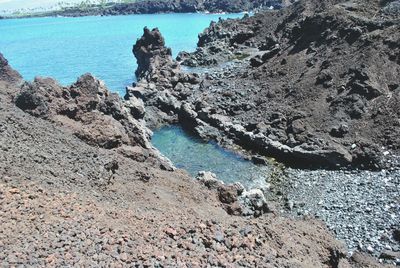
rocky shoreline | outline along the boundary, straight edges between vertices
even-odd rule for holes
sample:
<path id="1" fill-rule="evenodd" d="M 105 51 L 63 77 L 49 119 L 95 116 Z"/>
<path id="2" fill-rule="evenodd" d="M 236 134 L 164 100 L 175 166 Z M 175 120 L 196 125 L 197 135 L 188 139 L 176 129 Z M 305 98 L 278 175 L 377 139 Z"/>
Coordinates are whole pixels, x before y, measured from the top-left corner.
<path id="1" fill-rule="evenodd" d="M 262 13 L 239 20 L 229 20 L 211 24 L 200 37 L 196 53 L 181 53 L 176 61 L 158 29 L 146 29 L 132 49 L 138 62 L 137 83 L 128 88 L 124 99 L 108 91 L 103 82 L 86 73 L 70 86 L 62 86 L 50 78 L 37 78 L 32 82 L 25 82 L 0 53 L 0 255 L 1 265 L 72 266 L 122 266 L 255 267 L 382 267 L 370 255 L 388 264 L 399 265 L 399 239 L 399 122 L 399 24 L 395 14 L 386 11 L 393 1 L 382 6 L 375 1 L 300 1 L 285 10 Z M 243 148 L 255 163 L 266 164 L 266 157 L 274 157 L 299 169 L 283 167 L 269 178 L 270 191 L 244 190 L 240 184 L 225 185 L 209 172 L 202 172 L 195 181 L 185 172 L 177 169 L 151 145 L 152 128 L 177 123 L 206 140 L 214 140 L 229 148 Z M 206 72 L 196 73 L 183 71 L 181 64 L 205 67 Z M 314 216 L 321 218 L 339 239 L 344 239 L 352 253 L 318 220 Z"/>
<path id="2" fill-rule="evenodd" d="M 224 12 L 231 13 L 248 12 L 270 7 L 277 8 L 281 8 L 284 3 L 289 1 L 273 0 L 257 0 L 253 1 L 247 0 L 233 0 L 228 1 L 212 0 L 164 0 L 162 1 L 146 0 L 132 2 L 100 4 L 91 4 L 83 6 L 70 7 L 59 10 L 51 11 L 20 16 L 17 17 L 19 18 L 59 16 L 70 17 L 95 16 L 110 16 L 119 15 L 142 14 L 178 13 L 220 13 Z"/>
<path id="3" fill-rule="evenodd" d="M 366 259 L 374 266 L 374 261 L 359 253 L 348 259 L 345 247 L 334 239 L 321 222 L 314 220 L 291 220 L 273 213 L 266 204 L 260 191 L 243 192 L 239 185 L 224 185 L 204 174 L 195 181 L 186 173 L 176 169 L 148 143 L 150 133 L 141 120 L 142 114 L 137 112 L 138 104 L 122 100 L 115 94 L 110 93 L 99 80 L 88 74 L 82 76 L 73 85 L 66 87 L 49 78 L 37 78 L 32 82 L 24 82 L 20 75 L 10 67 L 4 58 L 0 55 L 0 215 L 0 263 L 4 266 L 28 265 L 33 266 L 165 266 L 216 266 L 227 267 L 233 264 L 241 266 L 253 266 L 261 263 L 273 267 L 294 267 L 301 266 L 335 267 L 340 264 L 345 267 L 357 266 Z"/>
<path id="4" fill-rule="evenodd" d="M 399 94 L 399 57 L 398 20 L 383 12 L 372 20 L 366 14 L 362 20 L 342 5 L 304 3 L 300 2 L 284 10 L 261 13 L 243 20 L 228 20 L 213 24 L 199 36 L 198 50 L 193 53 L 180 53 L 178 61 L 191 66 L 219 64 L 234 60 L 237 64 L 214 73 L 182 73 L 179 62 L 172 59 L 168 48 L 152 43 L 136 44 L 134 51 L 139 67 L 149 71 L 137 73 L 138 81 L 137 86 L 129 89 L 131 95 L 140 95 L 149 109 L 146 118 L 150 126 L 178 122 L 205 139 L 214 139 L 225 145 L 237 144 L 256 153 L 273 157 L 290 165 L 317 168 L 357 167 L 367 169 L 389 168 L 394 164 L 389 156 L 399 152 L 398 102 Z M 149 52 L 153 47 L 157 48 L 149 54 L 141 54 L 141 50 Z M 319 35 L 309 35 L 309 31 L 317 31 Z M 146 62 L 146 57 L 153 58 L 154 62 Z M 320 25 L 318 29 L 311 28 L 315 24 Z M 158 38 L 159 32 L 154 32 L 154 38 Z M 384 73 L 379 66 L 385 66 Z M 385 57 L 377 56 L 384 53 Z"/>
<path id="5" fill-rule="evenodd" d="M 290 215 L 311 215 L 323 219 L 339 238 L 345 240 L 351 251 L 361 250 L 387 261 L 395 260 L 399 249 L 394 235 L 399 225 L 399 203 L 398 196 L 399 161 L 398 134 L 399 64 L 399 22 L 396 17 L 387 13 L 387 6 L 374 6 L 376 10 L 360 15 L 365 3 L 356 1 L 345 4 L 300 2 L 285 10 L 262 13 L 240 20 L 229 20 L 213 23 L 199 37 L 198 50 L 192 54 L 183 52 L 174 60 L 159 31 L 146 29 L 142 38 L 138 40 L 133 49 L 139 68 L 136 74 L 139 81 L 128 89 L 126 98 L 142 99 L 146 112 L 144 118 L 151 129 L 166 124 L 180 124 L 196 135 L 206 140 L 215 140 L 225 147 L 237 149 L 237 145 L 247 150 L 246 154 L 259 163 L 266 163 L 264 156 L 271 156 L 289 165 L 303 169 L 288 169 L 277 182 L 271 179 L 272 189 L 269 197 L 278 201 Z M 316 31 L 321 34 L 306 37 L 299 35 L 303 31 Z M 307 22 L 317 20 L 319 29 L 308 29 Z M 294 28 L 283 28 L 289 17 Z M 327 42 L 324 36 L 329 33 L 333 39 Z M 300 84 L 288 92 L 288 85 Z M 385 66 L 385 73 L 379 72 L 379 66 Z M 361 29 L 353 36 L 353 29 Z M 203 70 L 196 74 L 189 70 Z M 353 53 L 351 58 L 347 58 L 348 53 Z M 182 70 L 182 64 L 189 67 Z M 273 89 L 268 83 L 278 87 Z M 366 59 L 363 53 L 371 56 Z M 311 197 L 310 191 L 316 191 Z M 337 63 L 331 59 L 339 59 Z"/>

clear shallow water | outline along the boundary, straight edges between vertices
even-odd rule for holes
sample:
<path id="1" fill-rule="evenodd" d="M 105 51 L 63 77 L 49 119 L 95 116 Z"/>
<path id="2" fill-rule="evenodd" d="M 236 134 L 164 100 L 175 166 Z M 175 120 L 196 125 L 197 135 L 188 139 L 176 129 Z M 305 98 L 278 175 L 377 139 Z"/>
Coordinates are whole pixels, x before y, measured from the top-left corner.
<path id="1" fill-rule="evenodd" d="M 88 72 L 105 81 L 108 87 L 114 92 L 125 93 L 125 87 L 134 81 L 134 72 L 137 66 L 136 61 L 131 51 L 134 43 L 142 34 L 145 26 L 151 28 L 158 27 L 164 36 L 168 46 L 172 48 L 175 57 L 180 50 L 193 51 L 196 47 L 198 34 L 209 25 L 212 20 L 216 21 L 219 17 L 224 18 L 235 18 L 244 16 L 240 14 L 159 14 L 157 15 L 142 15 L 95 17 L 61 18 L 43 18 L 4 20 L 0 20 L 0 51 L 9 60 L 10 64 L 22 74 L 25 79 L 31 80 L 36 76 L 50 76 L 55 78 L 65 85 L 75 82 L 78 76 Z"/>
<path id="2" fill-rule="evenodd" d="M 240 156 L 232 152 L 225 150 L 217 145 L 212 143 L 205 143 L 198 139 L 192 137 L 183 131 L 183 129 L 177 126 L 168 126 L 154 132 L 152 140 L 153 145 L 174 163 L 176 167 L 187 170 L 192 176 L 196 176 L 199 171 L 210 171 L 216 174 L 218 178 L 226 183 L 233 183 L 239 181 L 247 188 L 251 188 L 255 187 L 259 188 L 266 185 L 266 179 L 268 175 L 269 169 L 265 166 L 256 165 L 250 161 L 245 160 Z"/>

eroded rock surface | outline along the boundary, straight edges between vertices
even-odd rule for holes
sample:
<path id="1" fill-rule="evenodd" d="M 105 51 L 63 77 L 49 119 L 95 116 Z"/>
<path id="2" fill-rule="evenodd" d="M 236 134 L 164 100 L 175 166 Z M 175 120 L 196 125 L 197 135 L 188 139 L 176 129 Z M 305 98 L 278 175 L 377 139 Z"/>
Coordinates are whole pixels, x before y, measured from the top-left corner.
<path id="1" fill-rule="evenodd" d="M 137 111 L 140 104 L 134 105 L 130 102 L 123 102 L 116 93 L 110 93 L 103 82 L 89 74 L 85 74 L 78 79 L 76 83 L 68 87 L 63 87 L 51 78 L 36 78 L 32 83 L 26 82 L 22 85 L 20 92 L 15 97 L 16 106 L 32 115 L 49 120 L 65 127 L 77 137 L 89 144 L 103 148 L 117 151 L 136 160 L 147 161 L 157 163 L 165 169 L 172 169 L 172 165 L 153 148 L 149 141 L 151 131 L 144 126 Z"/>
<path id="2" fill-rule="evenodd" d="M 214 139 L 227 146 L 234 143 L 258 153 L 274 157 L 291 165 L 303 167 L 325 167 L 334 168 L 348 166 L 375 169 L 390 167 L 389 152 L 399 152 L 399 106 L 400 78 L 399 51 L 399 24 L 396 16 L 388 15 L 384 9 L 390 4 L 377 1 L 355 1 L 298 1 L 284 10 L 264 12 L 239 20 L 229 20 L 213 23 L 199 37 L 198 49 L 193 54 L 182 53 L 177 57 L 181 63 L 191 66 L 206 65 L 212 67 L 203 73 L 192 83 L 177 83 L 179 75 L 174 67 L 174 75 L 165 81 L 145 87 L 155 94 L 157 101 L 144 102 L 150 109 L 157 108 L 146 119 L 154 125 L 170 122 L 179 122 L 205 139 Z"/>

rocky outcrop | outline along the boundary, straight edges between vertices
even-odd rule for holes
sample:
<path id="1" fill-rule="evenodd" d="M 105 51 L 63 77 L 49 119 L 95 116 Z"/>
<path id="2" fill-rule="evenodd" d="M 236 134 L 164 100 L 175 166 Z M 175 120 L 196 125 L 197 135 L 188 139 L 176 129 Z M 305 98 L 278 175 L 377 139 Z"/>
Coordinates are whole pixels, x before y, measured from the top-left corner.
<path id="1" fill-rule="evenodd" d="M 165 73 L 166 69 L 170 69 L 177 68 L 177 66 L 172 67 L 173 62 L 172 59 L 172 53 L 170 48 L 166 48 L 164 39 L 161 34 L 157 28 L 151 31 L 145 26 L 143 36 L 137 41 L 133 48 L 133 53 L 137 60 L 138 68 L 135 73 L 138 79 L 155 80 L 160 77 L 163 78 L 170 77 L 173 73 Z"/>
<path id="2" fill-rule="evenodd" d="M 9 66 L 8 62 L 0 52 L 0 80 L 12 83 L 18 83 L 22 82 L 22 76 L 16 71 Z"/>
<path id="3" fill-rule="evenodd" d="M 319 166 L 334 167 L 351 165 L 371 169 L 389 167 L 393 161 L 386 157 L 390 151 L 399 152 L 399 91 L 400 87 L 399 48 L 399 26 L 397 18 L 387 14 L 384 8 L 394 2 L 379 3 L 375 1 L 364 2 L 355 0 L 350 2 L 338 1 L 297 1 L 284 10 L 263 12 L 240 20 L 229 20 L 213 23 L 199 37 L 198 49 L 193 53 L 180 53 L 178 59 L 181 64 L 191 66 L 211 66 L 210 72 L 202 77 L 198 89 L 185 99 L 184 120 L 201 136 L 215 138 L 220 141 L 226 138 L 247 148 L 268 155 L 297 166 Z M 385 66 L 384 73 L 381 66 Z"/>
<path id="4" fill-rule="evenodd" d="M 200 33 L 196 51 L 193 53 L 181 52 L 176 59 L 182 64 L 190 67 L 207 66 L 216 66 L 225 62 L 248 57 L 248 53 L 240 49 L 250 45 L 249 40 L 255 36 L 255 33 L 252 25 L 247 25 L 247 27 L 240 27 L 227 30 L 224 29 L 220 21 L 219 23 L 211 22 L 210 26 Z M 233 19 L 229 19 L 224 23 L 235 22 Z M 244 15 L 244 19 L 248 17 L 248 15 Z M 234 52 L 234 48 L 239 50 Z"/>
<path id="5" fill-rule="evenodd" d="M 201 171 L 196 178 L 199 182 L 206 186 L 208 189 L 213 190 L 217 193 L 219 200 L 222 204 L 223 207 L 230 215 L 243 216 L 259 217 L 266 213 L 271 212 L 264 195 L 263 191 L 259 189 L 255 189 L 245 190 L 242 184 L 238 183 L 227 185 L 223 182 L 217 179 L 216 175 L 210 172 Z"/>
<path id="6" fill-rule="evenodd" d="M 306 110 L 295 111 L 288 103 L 284 105 L 283 113 L 278 111 L 272 106 L 266 110 L 258 108 L 256 102 L 262 104 L 275 98 L 271 91 L 264 92 L 260 89 L 259 80 L 249 81 L 245 63 L 235 71 L 231 70 L 221 75 L 209 75 L 201 76 L 182 72 L 178 64 L 171 59 L 170 49 L 166 48 L 164 40 L 157 29 L 150 31 L 146 28 L 143 36 L 136 44 L 133 50 L 138 59 L 138 82 L 133 88 L 128 88 L 127 99 L 131 96 L 142 99 L 146 107 L 147 112 L 145 118 L 151 127 L 156 127 L 162 124 L 174 123 L 178 122 L 194 133 L 206 139 L 213 139 L 225 144 L 235 143 L 245 148 L 265 155 L 272 156 L 284 162 L 301 167 L 312 167 L 321 166 L 333 168 L 350 165 L 362 165 L 369 168 L 376 168 L 381 158 L 375 153 L 376 148 L 371 144 L 365 144 L 352 148 L 340 143 L 340 138 L 348 138 L 349 129 L 347 122 L 341 122 L 337 128 L 330 127 L 328 137 L 323 133 L 315 132 L 311 118 L 320 115 Z M 374 99 L 380 96 L 379 90 L 375 89 L 376 82 L 368 82 L 364 76 L 356 71 L 346 83 L 366 99 Z M 259 58 L 260 66 L 272 59 L 280 56 L 281 47 L 276 38 L 270 35 L 259 45 L 263 51 Z M 228 21 L 219 23 L 218 27 L 214 25 L 209 41 L 202 41 L 207 48 L 210 41 L 213 47 L 215 42 L 232 44 L 231 38 L 238 40 L 235 34 L 230 34 L 222 38 L 219 31 Z M 330 72 L 320 72 L 314 86 L 329 87 Z M 257 93 L 242 95 L 243 87 L 238 87 L 236 83 L 248 83 L 244 85 L 245 91 Z M 367 89 L 357 91 L 357 86 Z M 251 23 L 247 22 L 245 27 L 250 27 Z M 254 100 L 255 96 L 261 96 L 258 100 Z M 254 87 L 250 91 L 249 86 Z M 273 105 L 277 104 L 274 99 Z"/>
<path id="7" fill-rule="evenodd" d="M 111 150 L 115 150 L 127 157 L 133 158 L 138 161 L 145 161 L 157 164 L 166 169 L 172 169 L 170 162 L 162 157 L 152 146 L 148 140 L 152 132 L 143 125 L 139 111 L 142 107 L 141 103 L 134 103 L 133 100 L 124 102 L 120 98 L 117 93 L 110 93 L 103 82 L 89 74 L 85 74 L 78 79 L 76 83 L 68 87 L 61 86 L 55 80 L 48 78 L 36 78 L 32 83 L 26 82 L 22 85 L 21 90 L 15 98 L 15 105 L 29 114 L 57 123 L 64 126 L 75 135 L 88 144 Z"/>
<path id="8" fill-rule="evenodd" d="M 172 59 L 171 54 L 171 49 L 166 47 L 162 36 L 158 29 L 149 30 L 145 27 L 143 36 L 137 41 L 133 48 L 133 52 L 137 59 L 138 67 L 136 74 L 138 82 L 133 85 L 133 87 L 128 87 L 126 92 L 125 99 L 131 101 L 143 101 L 146 107 L 145 118 L 149 126 L 154 128 L 166 122 L 171 123 L 178 121 L 178 113 L 182 105 L 181 101 L 186 98 L 199 82 L 199 76 L 195 74 L 183 73 L 180 68 L 179 64 Z"/>

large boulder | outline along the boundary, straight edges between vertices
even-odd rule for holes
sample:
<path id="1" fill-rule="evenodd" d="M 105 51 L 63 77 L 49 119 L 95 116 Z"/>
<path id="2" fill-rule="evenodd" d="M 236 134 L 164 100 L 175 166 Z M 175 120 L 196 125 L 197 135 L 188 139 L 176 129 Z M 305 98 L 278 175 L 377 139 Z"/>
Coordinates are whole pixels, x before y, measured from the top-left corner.
<path id="1" fill-rule="evenodd" d="M 271 210 L 268 207 L 268 205 L 263 192 L 259 189 L 250 189 L 252 190 L 244 191 L 240 197 L 239 201 L 243 207 L 243 212 L 241 213 L 245 216 L 252 216 L 257 217 Z"/>
<path id="2" fill-rule="evenodd" d="M 200 183 L 204 185 L 211 190 L 215 191 L 222 206 L 226 210 L 228 214 L 240 216 L 239 215 L 251 217 L 258 217 L 265 213 L 270 212 L 266 199 L 262 190 L 258 189 L 254 189 L 246 190 L 242 184 L 238 182 L 233 184 L 226 184 L 222 181 L 218 180 L 217 176 L 213 172 L 200 171 L 196 178 Z"/>
<path id="3" fill-rule="evenodd" d="M 215 175 L 214 173 L 207 171 L 200 171 L 196 177 L 196 178 L 199 182 L 203 184 L 210 189 L 217 189 L 218 187 L 219 186 L 223 184 L 223 182 L 217 179 L 216 173 Z"/>

